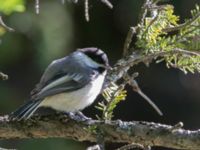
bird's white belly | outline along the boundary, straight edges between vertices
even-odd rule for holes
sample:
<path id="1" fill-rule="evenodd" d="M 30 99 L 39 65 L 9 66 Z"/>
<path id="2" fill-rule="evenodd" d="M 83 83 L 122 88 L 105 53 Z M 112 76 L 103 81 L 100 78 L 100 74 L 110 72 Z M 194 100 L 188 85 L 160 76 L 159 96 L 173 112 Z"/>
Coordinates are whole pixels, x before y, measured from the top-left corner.
<path id="1" fill-rule="evenodd" d="M 57 110 L 61 111 L 72 112 L 79 110 L 81 110 L 93 103 L 96 98 L 100 92 L 103 84 L 104 78 L 104 76 L 103 75 L 99 75 L 99 77 L 95 80 L 91 82 L 91 83 L 80 89 L 73 92 L 70 92 L 62 93 L 47 97 L 41 102 L 40 106 L 50 107 Z"/>

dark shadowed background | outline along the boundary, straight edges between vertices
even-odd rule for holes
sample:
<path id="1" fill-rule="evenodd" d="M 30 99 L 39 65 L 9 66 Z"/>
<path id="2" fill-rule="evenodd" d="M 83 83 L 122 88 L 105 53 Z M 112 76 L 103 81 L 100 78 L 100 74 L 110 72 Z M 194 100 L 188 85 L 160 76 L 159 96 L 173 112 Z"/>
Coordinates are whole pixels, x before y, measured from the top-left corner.
<path id="1" fill-rule="evenodd" d="M 40 2 L 40 14 L 36 16 L 34 8 L 34 0 L 29 0 L 27 3 L 27 10 L 23 13 L 14 13 L 8 17 L 4 17 L 5 22 L 11 27 L 15 29 L 15 32 L 8 32 L 1 38 L 0 49 L 0 70 L 9 75 L 9 80 L 5 81 L 0 81 L 0 115 L 8 114 L 13 111 L 18 107 L 26 100 L 28 100 L 30 91 L 39 80 L 45 68 L 52 60 L 63 57 L 78 48 L 89 47 L 98 47 L 104 50 L 108 55 L 111 64 L 113 64 L 121 57 L 124 41 L 127 33 L 130 26 L 136 25 L 138 20 L 138 16 L 143 0 L 112 0 L 114 7 L 113 11 L 109 9 L 99 1 L 95 0 L 90 0 L 90 23 L 86 22 L 84 16 L 84 9 L 82 0 L 77 4 L 67 2 L 63 5 L 59 0 L 44 0 Z M 152 63 L 149 67 L 141 64 L 133 68 L 140 73 L 137 80 L 141 88 L 160 108 L 165 113 L 163 117 L 158 116 L 156 112 L 136 93 L 132 92 L 127 86 L 128 94 L 127 99 L 119 104 L 114 113 L 114 119 L 130 120 L 141 120 L 157 122 L 174 125 L 180 121 L 184 121 L 184 127 L 191 130 L 200 128 L 200 74 L 185 74 L 179 70 L 166 68 L 165 63 L 157 64 Z M 72 150 L 82 150 L 92 144 L 87 142 L 82 143 L 64 139 L 27 139 L 25 140 L 12 140 L 0 141 L 0 147 L 11 148 L 15 148 L 21 150 L 41 150 L 45 149 L 52 150 L 56 149 L 61 150 L 67 149 Z M 175 13 L 181 16 L 181 22 L 190 16 L 190 10 L 194 8 L 196 4 L 200 4 L 199 0 L 173 0 L 167 2 L 175 5 Z M 95 109 L 94 104 L 83 111 L 88 116 L 95 118 L 95 114 L 100 112 Z M 112 149 L 119 145 L 107 143 L 107 149 Z M 159 149 L 166 150 L 164 148 Z"/>

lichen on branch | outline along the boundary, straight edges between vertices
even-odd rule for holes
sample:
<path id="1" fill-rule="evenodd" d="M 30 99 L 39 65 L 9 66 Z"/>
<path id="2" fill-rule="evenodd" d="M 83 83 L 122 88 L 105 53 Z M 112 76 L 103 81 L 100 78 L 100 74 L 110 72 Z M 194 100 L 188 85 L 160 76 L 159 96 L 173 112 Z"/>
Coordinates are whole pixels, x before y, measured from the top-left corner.
<path id="1" fill-rule="evenodd" d="M 98 132 L 90 132 L 87 130 L 88 126 L 94 126 L 103 132 L 105 142 L 124 143 L 139 143 L 143 145 L 156 146 L 162 146 L 171 148 L 182 149 L 186 149 L 195 150 L 199 148 L 200 144 L 200 130 L 193 131 L 185 130 L 181 128 L 176 125 L 172 126 L 161 124 L 138 121 L 129 122 L 117 120 L 109 121 L 89 120 L 87 121 L 73 120 L 62 114 L 55 114 L 57 115 L 45 116 L 35 116 L 28 120 L 24 121 L 11 121 L 7 119 L 7 116 L 0 116 L 0 139 L 12 139 L 16 138 L 20 139 L 27 138 L 51 138 L 49 137 L 58 138 L 68 138 L 73 139 L 79 141 L 87 141 L 96 142 L 97 140 Z"/>

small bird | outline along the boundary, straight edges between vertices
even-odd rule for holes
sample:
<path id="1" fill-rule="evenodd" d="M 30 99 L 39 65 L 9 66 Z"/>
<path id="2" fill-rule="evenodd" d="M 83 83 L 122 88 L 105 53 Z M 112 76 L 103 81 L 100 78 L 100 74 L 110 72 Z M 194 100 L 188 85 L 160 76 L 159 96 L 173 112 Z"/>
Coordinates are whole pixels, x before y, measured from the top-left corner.
<path id="1" fill-rule="evenodd" d="M 39 82 L 31 93 L 31 99 L 14 112 L 10 114 L 9 118 L 15 120 L 27 119 L 31 117 L 36 110 L 40 107 L 49 107 L 54 109 L 58 111 L 69 112 L 76 112 L 83 109 L 88 106 L 92 104 L 102 89 L 104 81 L 109 65 L 108 59 L 106 54 L 100 49 L 91 47 L 92 48 L 87 48 L 79 49 L 67 56 L 63 58 L 53 61 L 46 69 Z"/>

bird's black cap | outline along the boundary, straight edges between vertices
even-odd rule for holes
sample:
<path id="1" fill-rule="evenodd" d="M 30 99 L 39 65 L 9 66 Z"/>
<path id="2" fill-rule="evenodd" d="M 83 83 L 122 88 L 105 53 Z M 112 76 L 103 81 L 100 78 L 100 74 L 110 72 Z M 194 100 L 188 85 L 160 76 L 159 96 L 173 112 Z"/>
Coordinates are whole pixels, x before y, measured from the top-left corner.
<path id="1" fill-rule="evenodd" d="M 105 66 L 109 66 L 108 58 L 106 54 L 100 49 L 93 47 L 89 47 L 91 48 L 87 48 L 79 49 L 79 51 L 83 52 L 85 54 L 89 57 L 96 62 Z"/>

